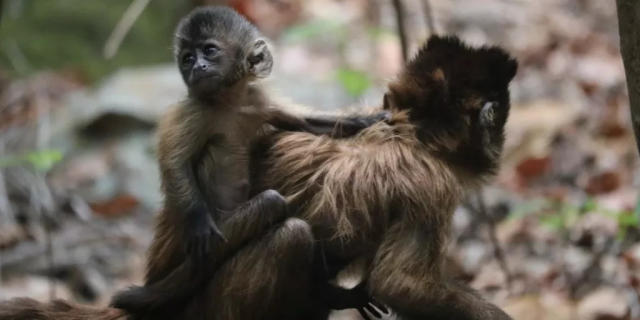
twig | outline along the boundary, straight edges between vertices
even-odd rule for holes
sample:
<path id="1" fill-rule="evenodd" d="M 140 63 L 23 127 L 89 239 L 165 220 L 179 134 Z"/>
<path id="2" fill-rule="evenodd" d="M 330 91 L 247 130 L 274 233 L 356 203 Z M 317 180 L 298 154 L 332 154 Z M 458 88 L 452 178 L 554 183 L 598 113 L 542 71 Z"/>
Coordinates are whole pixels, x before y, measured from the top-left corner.
<path id="1" fill-rule="evenodd" d="M 433 35 L 437 34 L 434 17 L 433 16 L 433 12 L 430 0 L 423 0 L 422 3 L 423 8 L 424 12 L 424 17 L 427 28 L 429 35 Z"/>
<path id="2" fill-rule="evenodd" d="M 123 243 L 130 244 L 132 238 L 127 235 L 108 235 L 104 232 L 95 234 L 85 234 L 72 239 L 61 237 L 56 237 L 52 234 L 53 238 L 57 245 L 59 252 L 67 252 L 78 248 L 92 246 L 96 244 L 102 244 L 110 242 Z M 47 248 L 41 244 L 36 242 L 27 242 L 20 244 L 21 248 L 5 253 L 0 264 L 0 268 L 7 270 L 14 270 L 17 268 L 24 268 L 21 264 L 28 260 L 38 258 L 46 254 Z"/>
<path id="3" fill-rule="evenodd" d="M 477 207 L 470 206 L 472 210 L 476 211 L 482 220 L 485 220 L 488 226 L 488 234 L 493 247 L 493 254 L 506 278 L 506 282 L 507 290 L 511 290 L 513 279 L 511 272 L 509 271 L 504 252 L 497 239 L 496 226 L 494 218 L 489 214 L 481 190 L 474 193 L 476 199 Z"/>
<path id="4" fill-rule="evenodd" d="M 5 0 L 0 0 L 0 24 L 1 26 L 2 19 L 4 15 L 4 10 Z"/>
<path id="5" fill-rule="evenodd" d="M 26 57 L 21 50 L 17 43 L 12 39 L 6 39 L 3 44 L 2 49 L 15 71 L 19 73 L 27 73 L 30 69 L 30 65 Z"/>
<path id="6" fill-rule="evenodd" d="M 118 50 L 123 40 L 146 7 L 149 4 L 150 0 L 133 0 L 132 2 L 126 10 L 107 40 L 103 50 L 103 54 L 106 59 L 110 59 L 114 57 Z"/>
<path id="7" fill-rule="evenodd" d="M 408 40 L 406 31 L 405 20 L 405 13 L 403 3 L 399 0 L 394 0 L 392 1 L 394 8 L 398 31 L 401 43 L 402 53 L 404 63 L 408 60 L 409 53 L 408 52 Z"/>
<path id="8" fill-rule="evenodd" d="M 54 269 L 54 262 L 53 243 L 51 227 L 46 222 L 44 227 L 46 240 L 46 251 L 47 269 L 52 270 Z M 49 279 L 49 300 L 52 301 L 56 298 L 56 288 L 54 279 Z"/>

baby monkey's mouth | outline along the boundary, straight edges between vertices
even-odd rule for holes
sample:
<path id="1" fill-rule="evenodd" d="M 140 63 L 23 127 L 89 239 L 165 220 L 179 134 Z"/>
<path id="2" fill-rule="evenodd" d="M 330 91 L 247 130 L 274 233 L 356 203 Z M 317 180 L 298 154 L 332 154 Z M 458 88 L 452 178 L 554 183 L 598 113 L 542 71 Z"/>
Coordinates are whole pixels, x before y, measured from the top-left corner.
<path id="1" fill-rule="evenodd" d="M 201 84 L 202 81 L 210 79 L 217 78 L 221 75 L 220 74 L 216 72 L 209 71 L 207 72 L 193 72 L 191 78 L 191 82 L 193 85 L 197 85 Z"/>

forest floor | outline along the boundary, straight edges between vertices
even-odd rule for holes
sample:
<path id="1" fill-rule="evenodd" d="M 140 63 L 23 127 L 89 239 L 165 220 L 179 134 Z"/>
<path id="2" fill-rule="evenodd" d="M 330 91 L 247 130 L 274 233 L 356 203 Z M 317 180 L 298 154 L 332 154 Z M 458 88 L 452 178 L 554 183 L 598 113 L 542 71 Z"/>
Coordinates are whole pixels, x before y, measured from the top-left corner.
<path id="1" fill-rule="evenodd" d="M 456 210 L 449 250 L 449 271 L 518 319 L 640 319 L 640 245 L 638 193 L 640 175 L 638 156 L 630 123 L 624 73 L 619 51 L 614 1 L 593 0 L 545 0 L 429 1 L 437 34 L 456 34 L 473 45 L 492 44 L 503 46 L 519 60 L 519 71 L 511 87 L 512 109 L 507 126 L 507 141 L 499 174 L 488 186 L 474 193 Z M 161 202 L 153 136 L 156 121 L 167 106 L 182 99 L 185 93 L 177 69 L 169 64 L 121 69 L 95 83 L 87 83 L 80 70 L 39 71 L 20 79 L 1 76 L 11 65 L 0 67 L 0 299 L 26 295 L 42 300 L 58 297 L 105 305 L 111 293 L 143 278 L 144 253 L 151 239 L 153 218 Z M 276 56 L 276 71 L 267 82 L 274 90 L 296 102 L 327 111 L 356 110 L 360 106 L 380 105 L 385 84 L 403 65 L 390 1 L 347 1 L 313 0 L 293 1 L 274 18 L 272 9 L 246 1 L 245 11 L 273 39 Z M 411 53 L 430 35 L 422 1 L 405 1 Z"/>

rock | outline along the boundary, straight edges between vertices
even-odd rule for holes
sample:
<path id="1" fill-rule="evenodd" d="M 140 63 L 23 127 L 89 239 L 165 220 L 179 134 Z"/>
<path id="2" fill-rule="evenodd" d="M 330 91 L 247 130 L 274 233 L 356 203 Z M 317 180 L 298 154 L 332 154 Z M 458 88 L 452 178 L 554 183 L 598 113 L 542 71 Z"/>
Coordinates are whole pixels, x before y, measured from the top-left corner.
<path id="1" fill-rule="evenodd" d="M 458 264 L 461 266 L 465 274 L 477 274 L 479 270 L 483 265 L 491 254 L 491 249 L 489 248 L 489 244 L 478 240 L 469 240 L 459 245 L 456 254 Z"/>
<path id="2" fill-rule="evenodd" d="M 565 320 L 571 320 L 575 319 L 575 305 L 565 297 L 556 293 L 546 293 L 539 295 L 527 295 L 511 299 L 504 305 L 504 310 L 515 319 L 522 320 L 537 320 L 542 319 Z"/>
<path id="3" fill-rule="evenodd" d="M 629 303 L 625 294 L 622 290 L 610 287 L 602 287 L 591 293 L 581 300 L 578 306 L 578 318 L 582 320 L 622 320 L 631 319 Z"/>
<path id="4" fill-rule="evenodd" d="M 14 276 L 8 281 L 4 281 L 0 283 L 2 290 L 0 290 L 0 300 L 5 300 L 20 297 L 24 297 L 27 292 L 28 296 L 39 301 L 47 301 L 51 298 L 50 294 L 53 285 L 56 299 L 64 299 L 68 300 L 74 297 L 67 287 L 56 281 L 51 280 L 45 277 L 37 276 L 30 276 L 26 277 L 18 276 Z"/>
<path id="5" fill-rule="evenodd" d="M 71 112 L 86 116 L 88 121 L 103 113 L 108 112 L 119 114 L 127 114 L 149 122 L 155 123 L 161 114 L 165 111 L 167 107 L 178 102 L 186 97 L 186 89 L 178 71 L 175 66 L 171 64 L 152 67 L 125 69 L 120 70 L 105 80 L 94 90 L 71 97 L 69 101 Z"/>
<path id="6" fill-rule="evenodd" d="M 570 231 L 570 238 L 576 245 L 590 248 L 595 246 L 597 249 L 601 246 L 609 239 L 615 237 L 618 231 L 618 223 L 615 217 L 607 216 L 602 213 L 589 213 L 582 215 Z"/>

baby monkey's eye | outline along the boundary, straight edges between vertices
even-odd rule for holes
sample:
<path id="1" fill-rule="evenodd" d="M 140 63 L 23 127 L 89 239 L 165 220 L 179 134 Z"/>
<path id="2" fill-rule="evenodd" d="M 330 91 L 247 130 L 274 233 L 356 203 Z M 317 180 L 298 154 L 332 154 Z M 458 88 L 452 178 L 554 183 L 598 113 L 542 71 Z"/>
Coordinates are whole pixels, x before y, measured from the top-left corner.
<path id="1" fill-rule="evenodd" d="M 193 54 L 189 53 L 185 53 L 184 55 L 183 53 L 181 60 L 183 64 L 190 65 L 194 63 L 195 61 L 195 57 Z"/>
<path id="2" fill-rule="evenodd" d="M 207 44 L 209 45 L 205 45 L 203 50 L 206 55 L 212 55 L 218 52 L 219 50 L 220 49 L 216 46 L 212 44 Z"/>

